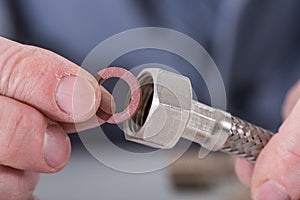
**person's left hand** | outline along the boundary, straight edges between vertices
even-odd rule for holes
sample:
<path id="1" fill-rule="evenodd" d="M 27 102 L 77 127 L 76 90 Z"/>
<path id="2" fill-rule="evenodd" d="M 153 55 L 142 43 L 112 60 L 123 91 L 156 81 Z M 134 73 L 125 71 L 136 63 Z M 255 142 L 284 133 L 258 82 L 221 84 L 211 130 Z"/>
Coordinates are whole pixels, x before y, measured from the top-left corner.
<path id="1" fill-rule="evenodd" d="M 111 96 L 104 88 L 100 87 L 96 79 L 90 74 L 73 63 L 58 55 L 49 51 L 39 48 L 20 44 L 0 37 L 0 157 L 0 200 L 28 200 L 33 198 L 32 194 L 39 178 L 39 173 L 55 173 L 62 169 L 68 161 L 70 156 L 71 146 L 67 133 L 76 131 L 74 123 L 81 123 L 81 128 L 87 128 L 104 123 L 100 120 L 97 124 L 86 123 L 97 111 L 99 107 L 109 113 L 112 113 L 111 101 L 113 101 Z"/>

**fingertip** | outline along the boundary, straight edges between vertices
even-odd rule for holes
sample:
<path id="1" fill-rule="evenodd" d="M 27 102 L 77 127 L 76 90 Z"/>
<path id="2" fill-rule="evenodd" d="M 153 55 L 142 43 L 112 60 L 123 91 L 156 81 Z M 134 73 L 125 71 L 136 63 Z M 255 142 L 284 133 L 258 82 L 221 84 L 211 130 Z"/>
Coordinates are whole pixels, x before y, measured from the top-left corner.
<path id="1" fill-rule="evenodd" d="M 66 76 L 60 80 L 57 88 L 56 95 L 56 101 L 60 109 L 70 115 L 74 120 L 76 122 L 84 121 L 90 118 L 96 111 L 100 103 L 101 94 L 100 93 L 97 85 L 88 79 L 83 77 L 77 76 Z"/>
<path id="2" fill-rule="evenodd" d="M 236 174 L 241 183 L 248 187 L 250 187 L 253 174 L 254 165 L 246 160 L 242 158 L 237 158 L 235 164 L 235 168 Z"/>
<path id="3" fill-rule="evenodd" d="M 101 99 L 99 108 L 105 112 L 109 114 L 113 114 L 116 110 L 116 105 L 113 97 L 104 87 L 100 86 L 101 95 Z"/>
<path id="4" fill-rule="evenodd" d="M 286 190 L 282 185 L 277 182 L 273 180 L 268 180 L 262 184 L 258 189 L 258 190 L 253 192 L 252 195 L 253 196 L 255 200 L 269 200 L 267 199 L 274 200 L 290 200 L 290 198 L 286 191 Z"/>
<path id="5" fill-rule="evenodd" d="M 71 151 L 71 145 L 69 137 L 68 137 L 66 132 L 60 127 L 55 125 L 51 125 L 47 127 L 46 133 L 44 139 L 44 157 L 45 161 L 51 169 L 50 171 L 52 172 L 56 172 L 60 170 L 65 166 L 69 159 Z"/>

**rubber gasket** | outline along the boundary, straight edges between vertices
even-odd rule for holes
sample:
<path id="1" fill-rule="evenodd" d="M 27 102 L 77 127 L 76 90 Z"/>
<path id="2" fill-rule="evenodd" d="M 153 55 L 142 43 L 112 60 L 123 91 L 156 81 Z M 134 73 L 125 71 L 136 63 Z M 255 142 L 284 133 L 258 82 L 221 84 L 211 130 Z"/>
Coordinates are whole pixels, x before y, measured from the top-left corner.
<path id="1" fill-rule="evenodd" d="M 124 80 L 128 85 L 130 89 L 131 95 L 130 103 L 128 105 L 122 112 L 111 114 L 107 113 L 101 109 L 101 111 L 96 114 L 101 120 L 114 124 L 122 122 L 131 118 L 135 113 L 138 108 L 140 102 L 141 96 L 140 86 L 137 79 L 136 78 L 132 73 L 125 69 L 117 67 L 109 67 L 98 72 L 96 76 L 97 80 L 100 85 L 106 80 L 113 77 L 119 78 Z"/>

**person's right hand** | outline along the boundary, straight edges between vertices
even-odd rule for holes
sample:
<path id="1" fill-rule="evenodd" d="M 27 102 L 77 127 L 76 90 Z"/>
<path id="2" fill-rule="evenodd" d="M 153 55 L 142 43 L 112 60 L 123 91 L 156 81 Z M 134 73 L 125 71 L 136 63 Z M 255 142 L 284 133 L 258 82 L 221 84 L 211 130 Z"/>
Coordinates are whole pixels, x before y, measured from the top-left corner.
<path id="1" fill-rule="evenodd" d="M 69 158 L 71 146 L 67 133 L 73 128 L 72 123 L 85 121 L 95 114 L 100 104 L 110 102 L 111 97 L 107 91 L 100 87 L 94 77 L 76 65 L 65 59 L 49 51 L 35 47 L 23 45 L 0 37 L 0 196 L 1 200 L 28 200 L 34 198 L 32 194 L 39 178 L 38 172 L 47 173 L 53 173 L 62 169 L 66 164 Z M 102 108 L 110 110 L 109 105 L 102 105 Z"/>
<path id="2" fill-rule="evenodd" d="M 271 139 L 261 152 L 255 165 L 252 164 L 243 159 L 237 159 L 236 166 L 236 171 L 239 178 L 246 186 L 251 186 L 252 199 L 263 200 L 286 200 L 290 199 L 295 200 L 300 200 L 300 79 L 297 84 L 288 92 L 283 107 L 283 115 L 284 121 L 275 135 Z"/>

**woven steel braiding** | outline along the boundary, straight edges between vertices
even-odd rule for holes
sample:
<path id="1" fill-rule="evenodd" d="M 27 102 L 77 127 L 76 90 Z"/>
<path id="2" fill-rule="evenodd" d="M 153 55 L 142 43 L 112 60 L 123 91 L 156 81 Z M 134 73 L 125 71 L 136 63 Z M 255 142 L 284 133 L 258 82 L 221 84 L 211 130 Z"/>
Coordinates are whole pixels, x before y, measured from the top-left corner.
<path id="1" fill-rule="evenodd" d="M 244 121 L 236 117 L 232 117 L 232 128 L 231 126 L 230 134 L 221 151 L 226 152 L 233 155 L 238 155 L 239 157 L 243 157 L 249 161 L 254 163 L 256 160 L 259 154 L 262 149 L 272 137 L 273 133 L 264 129 Z"/>

